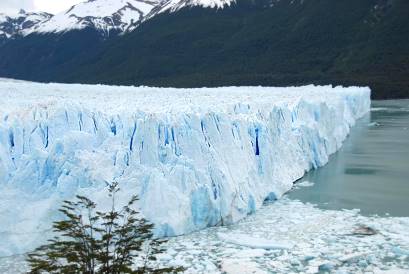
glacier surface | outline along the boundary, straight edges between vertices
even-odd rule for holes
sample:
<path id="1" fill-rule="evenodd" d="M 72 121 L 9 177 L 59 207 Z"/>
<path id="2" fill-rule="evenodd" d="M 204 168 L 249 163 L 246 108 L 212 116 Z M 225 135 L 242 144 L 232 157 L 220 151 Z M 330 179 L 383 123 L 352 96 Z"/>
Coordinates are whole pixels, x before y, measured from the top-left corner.
<path id="1" fill-rule="evenodd" d="M 133 194 L 139 194 L 139 205 L 145 216 L 156 224 L 157 234 L 170 236 L 183 234 L 208 227 L 233 223 L 256 211 L 266 199 L 281 198 L 306 171 L 327 164 L 329 155 L 337 151 L 356 120 L 370 110 L 370 88 L 350 87 L 313 86 L 278 88 L 256 87 L 238 87 L 187 89 L 50 84 L 43 84 L 2 80 L 0 88 L 0 257 L 25 252 L 42 242 L 49 231 L 50 223 L 58 216 L 57 209 L 63 199 L 70 199 L 76 194 L 85 194 L 104 205 L 106 182 L 119 181 L 121 188 L 120 199 L 125 200 Z"/>

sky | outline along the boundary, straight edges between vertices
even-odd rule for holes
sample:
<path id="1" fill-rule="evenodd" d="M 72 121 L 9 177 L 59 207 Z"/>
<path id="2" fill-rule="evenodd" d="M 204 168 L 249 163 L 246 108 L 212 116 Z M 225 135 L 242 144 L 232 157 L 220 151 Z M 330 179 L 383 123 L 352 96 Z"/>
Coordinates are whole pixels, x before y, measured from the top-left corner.
<path id="1" fill-rule="evenodd" d="M 73 5 L 85 0 L 0 0 L 0 13 L 12 13 L 17 12 L 21 9 L 25 9 L 27 11 L 43 11 L 55 14 L 56 13 L 66 10 Z"/>

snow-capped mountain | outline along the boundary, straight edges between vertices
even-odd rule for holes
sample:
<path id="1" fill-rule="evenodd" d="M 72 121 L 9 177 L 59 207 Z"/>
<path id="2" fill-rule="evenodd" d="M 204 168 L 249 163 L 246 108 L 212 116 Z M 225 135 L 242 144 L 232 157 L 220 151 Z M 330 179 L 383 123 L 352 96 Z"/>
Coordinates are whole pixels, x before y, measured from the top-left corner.
<path id="1" fill-rule="evenodd" d="M 18 14 L 8 15 L 0 13 L 0 38 L 9 38 L 18 35 L 24 35 L 28 33 L 39 24 L 48 20 L 53 16 L 49 13 L 41 12 L 27 12 L 21 9 Z"/>
<path id="2" fill-rule="evenodd" d="M 30 34 L 18 39 L 0 39 L 0 77 L 49 82 L 84 83 L 100 83 L 120 85 L 138 85 L 188 87 L 243 85 L 287 85 L 316 83 L 371 86 L 377 99 L 408 97 L 409 81 L 407 75 L 409 44 L 409 0 L 333 1 L 283 0 L 152 0 L 148 3 L 141 0 L 101 0 L 85 1 L 31 28 Z M 116 35 L 125 31 L 128 35 Z"/>
<path id="3" fill-rule="evenodd" d="M 87 28 L 93 28 L 107 37 L 110 33 L 122 33 L 134 30 L 141 23 L 163 12 L 174 12 L 186 7 L 201 6 L 207 8 L 214 8 L 219 9 L 229 5 L 236 0 L 89 0 L 73 6 L 69 9 L 53 16 L 46 13 L 28 13 L 21 11 L 17 17 L 11 17 L 0 14 L 0 34 L 7 38 L 12 36 L 16 33 L 24 35 L 31 33 L 58 33 Z"/>
<path id="4" fill-rule="evenodd" d="M 81 29 L 89 27 L 94 28 L 103 33 L 108 34 L 113 31 L 120 32 L 125 32 L 141 23 L 146 15 L 150 13 L 152 9 L 160 4 L 159 0 L 91 0 L 77 4 L 66 11 L 62 12 L 54 16 L 46 22 L 35 27 L 32 31 L 40 33 L 55 32 L 64 32 L 75 29 Z"/>
<path id="5" fill-rule="evenodd" d="M 94 28 L 105 35 L 109 35 L 112 31 L 121 33 L 133 30 L 142 22 L 153 17 L 162 12 L 174 12 L 182 8 L 192 6 L 199 6 L 211 8 L 222 8 L 227 5 L 229 5 L 235 0 L 141 0 L 88 0 L 88 1 L 80 3 L 72 7 L 67 11 L 62 12 L 54 16 L 49 20 L 32 28 L 32 32 L 42 33 L 53 32 L 64 32 L 75 29 L 82 29 L 88 27 Z"/>

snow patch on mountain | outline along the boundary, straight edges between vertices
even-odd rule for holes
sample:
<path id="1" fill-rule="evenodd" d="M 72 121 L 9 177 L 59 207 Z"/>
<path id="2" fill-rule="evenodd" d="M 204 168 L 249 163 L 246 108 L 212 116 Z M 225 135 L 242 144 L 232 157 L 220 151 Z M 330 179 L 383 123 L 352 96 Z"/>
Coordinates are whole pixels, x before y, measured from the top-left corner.
<path id="1" fill-rule="evenodd" d="M 197 6 L 205 8 L 208 8 L 221 9 L 232 4 L 236 2 L 235 0 L 167 0 L 169 1 L 164 1 L 161 5 L 158 12 L 155 14 L 151 14 L 150 17 L 152 17 L 158 13 L 167 12 L 175 12 L 183 8 L 188 7 L 193 7 Z"/>
<path id="2" fill-rule="evenodd" d="M 70 199 L 77 193 L 89 196 L 103 206 L 105 197 L 105 182 L 118 181 L 121 187 L 120 200 L 126 201 L 130 195 L 137 194 L 140 198 L 139 206 L 146 217 L 155 223 L 158 235 L 178 235 L 216 225 L 234 223 L 260 208 L 265 200 L 279 198 L 293 186 L 293 182 L 303 176 L 306 170 L 323 166 L 328 160 L 328 156 L 339 149 L 356 119 L 368 112 L 370 107 L 370 90 L 366 88 L 318 87 L 312 86 L 285 88 L 239 87 L 188 89 L 49 84 L 6 81 L 0 83 L 0 233 L 1 237 L 0 256 L 28 251 L 42 242 L 49 231 L 50 223 L 58 217 L 56 210 L 63 199 Z"/>
<path id="3" fill-rule="evenodd" d="M 21 11 L 17 14 L 4 14 L 0 13 L 0 38 L 8 38 L 13 37 L 19 35 L 25 35 L 31 32 L 33 28 L 45 21 L 49 20 L 52 16 L 51 14 L 42 12 L 27 12 L 23 10 L 19 10 Z"/>
<path id="4" fill-rule="evenodd" d="M 113 33 L 122 33 L 132 31 L 143 22 L 154 17 L 159 14 L 165 12 L 175 12 L 183 8 L 188 7 L 200 6 L 206 8 L 213 8 L 217 9 L 229 6 L 236 0 L 89 0 L 73 6 L 69 9 L 54 16 L 44 13 L 24 13 L 28 15 L 25 24 L 23 21 L 24 27 L 22 27 L 20 15 L 19 19 L 7 17 L 0 14 L 0 36 L 8 38 L 15 33 L 23 35 L 27 35 L 31 33 L 60 33 L 87 28 L 92 28 L 107 36 Z M 7 26 L 2 28 L 2 22 L 7 22 Z M 10 20 L 13 20 L 12 27 L 10 31 Z M 27 22 L 34 22 L 29 25 Z M 18 25 L 14 22 L 20 22 Z"/>
<path id="5" fill-rule="evenodd" d="M 159 1 L 153 0 L 92 0 L 80 3 L 72 7 L 67 11 L 60 13 L 56 15 L 48 21 L 31 30 L 34 32 L 44 33 L 51 32 L 64 32 L 75 29 L 82 29 L 87 27 L 94 28 L 103 33 L 108 34 L 113 31 L 118 32 L 124 32 L 141 23 L 144 18 L 153 8 L 159 4 Z"/>

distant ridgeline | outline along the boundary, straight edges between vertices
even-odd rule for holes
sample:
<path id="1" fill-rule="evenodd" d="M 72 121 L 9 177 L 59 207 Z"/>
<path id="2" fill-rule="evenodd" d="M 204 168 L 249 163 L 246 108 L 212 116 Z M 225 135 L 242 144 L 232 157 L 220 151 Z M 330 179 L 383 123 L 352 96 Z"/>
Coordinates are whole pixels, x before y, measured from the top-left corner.
<path id="1" fill-rule="evenodd" d="M 51 17 L 44 15 L 44 20 L 30 24 L 26 29 L 22 26 L 15 30 L 10 27 L 10 17 L 0 15 L 0 76 L 39 81 L 94 83 L 184 87 L 247 85 L 282 86 L 314 83 L 319 84 L 368 85 L 373 89 L 373 98 L 398 98 L 409 97 L 409 0 L 240 0 L 170 0 L 158 1 L 134 0 L 130 1 L 112 0 L 116 5 L 107 5 L 108 0 L 93 0 L 75 6 L 68 11 Z"/>

